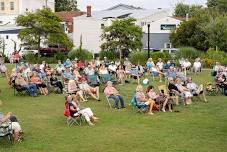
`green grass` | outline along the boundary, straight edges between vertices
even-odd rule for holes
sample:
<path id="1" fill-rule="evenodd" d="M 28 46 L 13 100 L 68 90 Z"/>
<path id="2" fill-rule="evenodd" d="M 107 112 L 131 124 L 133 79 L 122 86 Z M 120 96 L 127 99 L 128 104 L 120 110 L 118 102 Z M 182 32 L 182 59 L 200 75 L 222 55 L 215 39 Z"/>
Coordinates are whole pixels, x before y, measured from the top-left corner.
<path id="1" fill-rule="evenodd" d="M 90 127 L 85 124 L 80 127 L 76 126 L 68 127 L 65 123 L 65 117 L 63 116 L 64 106 L 64 99 L 63 95 L 58 95 L 52 94 L 48 96 L 40 96 L 36 98 L 25 96 L 13 96 L 13 90 L 8 86 L 5 78 L 0 78 L 0 88 L 2 91 L 0 98 L 4 104 L 0 109 L 3 113 L 10 111 L 14 113 L 19 119 L 25 134 L 25 141 L 21 143 L 12 146 L 5 140 L 0 140 L 0 152 L 8 152 L 12 151 L 21 152 L 37 152 L 35 151 L 50 152 L 78 151 L 81 152 L 114 152 L 118 151 L 133 152 L 156 152 L 160 151 L 177 152 L 217 152 L 226 151 L 227 147 L 227 98 L 223 96 L 208 97 L 209 103 L 207 104 L 196 101 L 190 107 L 186 108 L 182 106 L 177 107 L 178 113 L 165 113 L 157 112 L 152 116 L 140 114 L 132 111 L 128 104 L 132 97 L 137 84 L 128 84 L 125 86 L 118 86 L 124 98 L 127 105 L 127 110 L 111 110 L 108 106 L 103 94 L 101 95 L 102 101 L 98 102 L 92 101 L 81 105 L 85 107 L 90 107 L 100 120 L 95 126 Z M 198 76 L 193 77 L 195 82 L 204 83 L 212 80 L 209 71 L 205 71 Z M 157 82 L 150 82 L 157 87 Z"/>

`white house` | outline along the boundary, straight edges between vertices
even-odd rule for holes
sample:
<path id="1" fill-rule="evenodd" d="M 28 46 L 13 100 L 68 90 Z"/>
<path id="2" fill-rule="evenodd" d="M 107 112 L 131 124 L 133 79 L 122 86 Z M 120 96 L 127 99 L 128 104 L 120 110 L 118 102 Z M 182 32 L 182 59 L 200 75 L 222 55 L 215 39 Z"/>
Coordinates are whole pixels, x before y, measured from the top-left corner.
<path id="1" fill-rule="evenodd" d="M 22 29 L 22 27 L 19 27 L 15 25 L 6 25 L 4 26 L 0 26 L 0 39 L 5 43 L 1 45 L 3 46 L 1 47 L 4 47 L 4 53 L 6 56 L 10 56 L 15 50 L 14 49 L 18 50 L 20 49 L 20 45 L 21 43 L 18 37 L 18 32 L 19 34 L 20 29 Z M 3 48 L 1 48 L 0 51 L 1 52 L 3 53 Z"/>
<path id="2" fill-rule="evenodd" d="M 159 34 L 161 38 L 163 34 L 169 34 L 171 30 L 179 25 L 181 21 L 173 18 L 169 17 L 171 13 L 169 9 L 161 9 L 147 10 L 140 8 L 121 4 L 102 11 L 97 11 L 91 12 L 91 6 L 87 6 L 87 14 L 79 17 L 74 17 L 74 25 L 73 42 L 76 48 L 80 45 L 81 35 L 82 39 L 83 48 L 87 49 L 93 53 L 97 53 L 101 50 L 100 46 L 102 42 L 100 36 L 101 36 L 103 27 L 111 25 L 112 20 L 125 18 L 132 17 L 136 19 L 136 24 L 142 27 L 144 34 L 143 42 L 146 49 L 146 43 L 145 38 L 148 31 L 147 25 L 150 24 L 150 33 Z M 162 43 L 163 47 L 158 44 L 160 49 L 164 47 L 164 43 L 168 43 L 170 41 L 165 39 Z M 157 44 L 153 43 L 155 46 Z"/>
<path id="3" fill-rule="evenodd" d="M 18 34 L 19 32 L 22 27 L 17 27 L 15 21 L 18 16 L 23 14 L 27 12 L 32 12 L 42 8 L 47 7 L 51 9 L 53 11 L 55 11 L 55 0 L 0 0 L 0 39 L 4 41 L 5 45 L 4 50 L 5 55 L 9 55 L 13 53 L 15 46 L 18 50 L 19 48 L 21 43 L 19 39 L 18 38 Z M 3 52 L 3 49 L 1 49 L 0 52 Z"/>

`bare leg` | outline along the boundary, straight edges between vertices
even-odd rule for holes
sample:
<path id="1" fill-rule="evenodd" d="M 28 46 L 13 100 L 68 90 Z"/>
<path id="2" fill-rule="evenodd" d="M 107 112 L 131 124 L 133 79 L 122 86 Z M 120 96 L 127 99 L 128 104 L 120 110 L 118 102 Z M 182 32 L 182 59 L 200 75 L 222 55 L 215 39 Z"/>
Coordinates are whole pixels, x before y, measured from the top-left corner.
<path id="1" fill-rule="evenodd" d="M 95 87 L 96 95 L 98 99 L 100 98 L 99 93 L 99 87 Z"/>
<path id="2" fill-rule="evenodd" d="M 81 90 L 77 92 L 76 95 L 80 97 L 82 100 L 83 101 L 88 101 L 84 99 L 83 95 L 83 91 Z"/>
<path id="3" fill-rule="evenodd" d="M 165 112 L 165 108 L 167 104 L 169 99 L 167 97 L 163 104 L 162 111 Z"/>
<path id="4" fill-rule="evenodd" d="M 152 100 L 150 100 L 149 105 L 149 114 L 152 114 L 153 116 L 153 114 L 152 110 L 155 102 Z"/>

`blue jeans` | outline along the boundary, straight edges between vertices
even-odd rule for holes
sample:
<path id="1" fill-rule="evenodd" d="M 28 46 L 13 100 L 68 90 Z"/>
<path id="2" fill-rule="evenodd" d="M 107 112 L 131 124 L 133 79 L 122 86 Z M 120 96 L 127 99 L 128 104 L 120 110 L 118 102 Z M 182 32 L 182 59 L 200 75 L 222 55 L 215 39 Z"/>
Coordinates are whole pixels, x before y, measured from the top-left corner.
<path id="1" fill-rule="evenodd" d="M 114 100 L 115 102 L 115 108 L 119 108 L 119 101 L 121 105 L 121 108 L 125 108 L 124 104 L 124 100 L 123 99 L 120 95 L 115 95 L 117 96 L 114 95 L 110 95 L 112 96 L 107 97 Z"/>
<path id="2" fill-rule="evenodd" d="M 29 95 L 35 97 L 33 96 L 37 96 L 37 89 L 36 85 L 32 84 L 27 85 L 22 87 L 24 88 L 28 91 Z"/>

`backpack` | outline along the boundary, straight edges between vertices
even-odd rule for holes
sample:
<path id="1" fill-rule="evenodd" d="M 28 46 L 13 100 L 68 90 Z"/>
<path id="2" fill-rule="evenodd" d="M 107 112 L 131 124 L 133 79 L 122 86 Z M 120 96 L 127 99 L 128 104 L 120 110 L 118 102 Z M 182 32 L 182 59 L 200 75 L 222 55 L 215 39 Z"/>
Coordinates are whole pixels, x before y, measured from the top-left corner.
<path id="1" fill-rule="evenodd" d="M 67 101 L 65 103 L 65 107 L 64 116 L 69 117 L 70 115 L 69 105 Z"/>

